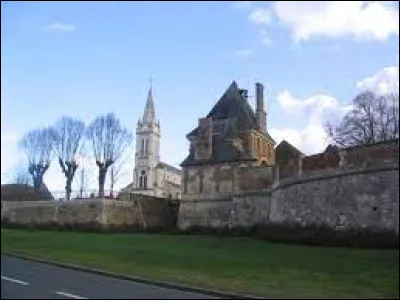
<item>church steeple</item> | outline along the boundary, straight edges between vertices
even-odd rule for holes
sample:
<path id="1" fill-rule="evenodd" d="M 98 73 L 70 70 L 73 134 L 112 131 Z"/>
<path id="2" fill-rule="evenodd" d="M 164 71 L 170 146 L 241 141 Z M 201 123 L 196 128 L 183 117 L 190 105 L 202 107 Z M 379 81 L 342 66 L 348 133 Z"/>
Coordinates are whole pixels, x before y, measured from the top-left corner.
<path id="1" fill-rule="evenodd" d="M 135 158 L 134 181 L 134 188 L 146 194 L 153 193 L 154 191 L 157 180 L 156 168 L 160 161 L 159 153 L 160 151 L 160 125 L 156 118 L 152 87 L 152 83 L 151 81 L 143 114 L 138 122 L 136 130 L 136 149 Z"/>
<path id="2" fill-rule="evenodd" d="M 150 81 L 150 86 L 146 103 L 143 116 L 142 121 L 144 124 L 151 124 L 149 123 L 155 124 L 156 122 L 155 111 L 153 98 L 152 87 L 152 81 Z"/>

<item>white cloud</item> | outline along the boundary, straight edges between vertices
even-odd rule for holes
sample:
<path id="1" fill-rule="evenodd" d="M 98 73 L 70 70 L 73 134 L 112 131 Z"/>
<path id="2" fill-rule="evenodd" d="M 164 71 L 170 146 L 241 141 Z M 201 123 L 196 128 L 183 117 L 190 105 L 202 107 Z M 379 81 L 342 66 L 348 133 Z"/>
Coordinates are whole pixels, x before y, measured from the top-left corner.
<path id="1" fill-rule="evenodd" d="M 249 17 L 251 21 L 258 25 L 266 25 L 270 23 L 271 21 L 271 14 L 269 10 L 268 9 L 260 8 L 256 8 L 250 13 Z"/>
<path id="2" fill-rule="evenodd" d="M 253 3 L 252 1 L 235 1 L 233 6 L 234 8 L 235 9 L 240 10 L 247 9 L 252 7 Z"/>
<path id="3" fill-rule="evenodd" d="M 274 11 L 281 23 L 289 27 L 292 32 L 292 36 L 295 42 L 306 41 L 315 36 L 322 36 L 339 38 L 345 36 L 351 36 L 360 39 L 370 39 L 383 41 L 388 39 L 391 35 L 399 35 L 399 9 L 385 2 L 371 1 L 317 1 L 319 2 L 305 1 L 298 2 L 290 1 L 277 1 L 274 5 Z"/>
<path id="4" fill-rule="evenodd" d="M 357 88 L 361 90 L 371 90 L 379 94 L 384 94 L 390 92 L 399 92 L 399 66 L 392 66 L 384 68 L 373 75 L 365 78 L 357 83 Z"/>
<path id="5" fill-rule="evenodd" d="M 289 114 L 294 113 L 312 112 L 313 115 L 320 114 L 325 110 L 329 109 L 336 110 L 339 106 L 339 101 L 335 98 L 328 95 L 319 95 L 313 96 L 303 100 L 294 98 L 287 89 L 282 91 L 277 95 L 278 101 L 285 112 Z"/>
<path id="6" fill-rule="evenodd" d="M 244 50 L 240 50 L 236 52 L 236 56 L 237 55 L 241 57 L 248 57 L 252 54 L 252 50 L 248 49 L 242 49 Z"/>
<path id="7" fill-rule="evenodd" d="M 42 28 L 43 31 L 60 32 L 72 32 L 76 30 L 76 26 L 72 24 L 54 23 L 47 25 Z"/>
<path id="8" fill-rule="evenodd" d="M 324 123 L 329 120 L 343 116 L 351 107 L 350 105 L 345 106 L 341 105 L 337 99 L 328 95 L 322 95 L 322 94 L 303 99 L 298 99 L 292 96 L 288 90 L 285 90 L 278 94 L 278 101 L 286 115 L 300 115 L 306 119 L 307 123 L 305 127 L 301 129 L 295 128 L 274 128 L 270 129 L 270 133 L 278 143 L 284 139 L 295 146 L 306 154 L 311 154 L 323 151 L 329 143 L 329 139 L 324 128 Z"/>
<path id="9" fill-rule="evenodd" d="M 326 148 L 329 143 L 329 139 L 323 127 L 321 126 L 308 125 L 308 126 L 301 130 L 289 128 L 280 129 L 274 128 L 270 129 L 269 131 L 272 136 L 278 144 L 283 140 L 287 141 L 294 146 L 307 155 L 310 155 L 321 152 Z"/>

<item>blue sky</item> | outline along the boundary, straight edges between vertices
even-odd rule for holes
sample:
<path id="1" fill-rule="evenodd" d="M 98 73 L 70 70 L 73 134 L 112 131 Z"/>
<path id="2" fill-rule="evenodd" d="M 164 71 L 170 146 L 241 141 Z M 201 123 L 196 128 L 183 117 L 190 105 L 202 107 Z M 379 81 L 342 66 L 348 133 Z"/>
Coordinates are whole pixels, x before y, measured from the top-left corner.
<path id="1" fill-rule="evenodd" d="M 278 142 L 284 138 L 307 153 L 322 151 L 328 142 L 321 126 L 327 118 L 337 117 L 344 113 L 352 97 L 361 90 L 368 88 L 381 92 L 398 89 L 399 41 L 399 8 L 395 1 L 318 2 L 121 2 L 1 2 L 1 179 L 4 184 L 13 166 L 25 157 L 17 148 L 17 140 L 28 130 L 52 124 L 63 115 L 78 117 L 88 123 L 98 115 L 113 111 L 125 126 L 134 132 L 137 121 L 143 111 L 151 75 L 157 116 L 160 120 L 162 133 L 161 159 L 177 167 L 187 154 L 188 146 L 185 136 L 210 109 L 234 79 L 254 96 L 254 85 L 258 80 L 265 85 L 268 114 L 268 130 Z M 51 190 L 62 190 L 65 183 L 57 165 L 54 161 L 45 179 Z M 132 173 L 134 154 L 132 149 L 128 154 L 126 177 L 122 178 L 118 186 L 128 185 Z"/>

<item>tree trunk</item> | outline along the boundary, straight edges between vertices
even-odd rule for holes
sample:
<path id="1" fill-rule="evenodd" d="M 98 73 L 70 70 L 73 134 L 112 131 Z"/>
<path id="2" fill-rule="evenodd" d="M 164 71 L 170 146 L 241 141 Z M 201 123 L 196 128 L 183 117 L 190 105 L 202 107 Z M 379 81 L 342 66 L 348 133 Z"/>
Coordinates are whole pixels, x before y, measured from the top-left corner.
<path id="1" fill-rule="evenodd" d="M 84 180 L 84 169 L 82 169 L 81 172 L 80 187 L 80 198 L 82 199 L 83 197 L 84 183 L 85 185 Z"/>
<path id="2" fill-rule="evenodd" d="M 33 176 L 34 190 L 35 192 L 39 192 L 41 188 L 42 184 L 42 176 L 38 174 L 35 176 Z"/>
<path id="3" fill-rule="evenodd" d="M 71 191 L 71 187 L 73 178 L 73 173 L 71 177 L 70 175 L 67 177 L 65 190 L 66 192 L 66 200 L 69 201 L 70 201 L 71 193 L 72 189 Z"/>
<path id="4" fill-rule="evenodd" d="M 110 198 L 114 198 L 113 193 L 113 188 L 114 184 L 112 183 L 111 182 L 110 196 Z"/>
<path id="5" fill-rule="evenodd" d="M 102 198 L 104 197 L 104 188 L 106 176 L 107 169 L 103 168 L 99 168 L 99 178 L 98 176 L 99 184 L 99 197 Z"/>

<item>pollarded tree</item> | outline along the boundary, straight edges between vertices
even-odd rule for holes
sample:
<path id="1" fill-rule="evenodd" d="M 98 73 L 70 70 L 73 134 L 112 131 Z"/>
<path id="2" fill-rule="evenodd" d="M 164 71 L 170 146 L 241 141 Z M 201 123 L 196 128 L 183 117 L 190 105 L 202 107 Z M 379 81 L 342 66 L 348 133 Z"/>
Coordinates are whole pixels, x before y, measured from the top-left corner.
<path id="1" fill-rule="evenodd" d="M 342 147 L 347 147 L 359 145 L 366 145 L 394 139 L 399 137 L 399 94 L 393 93 L 382 95 L 378 95 L 370 91 L 365 91 L 356 96 L 353 100 L 353 107 L 343 118 L 339 124 L 335 125 L 328 123 L 326 129 L 328 134 L 335 144 Z"/>
<path id="2" fill-rule="evenodd" d="M 70 200 L 71 194 L 71 187 L 75 173 L 78 167 L 77 156 L 78 152 L 82 146 L 85 132 L 85 124 L 80 120 L 65 116 L 58 120 L 54 126 L 55 136 L 54 151 L 58 158 L 59 164 L 66 179 L 66 184 L 65 188 L 66 194 L 66 200 Z"/>
<path id="3" fill-rule="evenodd" d="M 99 197 L 104 197 L 104 186 L 108 168 L 121 156 L 124 151 L 131 143 L 133 139 L 132 134 L 127 129 L 122 127 L 118 118 L 113 113 L 109 113 L 98 117 L 87 127 L 87 138 L 91 146 L 99 171 L 98 179 L 99 187 Z"/>
<path id="4" fill-rule="evenodd" d="M 28 160 L 28 170 L 32 177 L 35 191 L 39 191 L 43 183 L 43 177 L 45 173 L 48 169 L 50 165 L 52 157 L 52 152 L 54 147 L 55 135 L 55 131 L 51 128 L 45 128 L 33 130 L 25 134 L 19 143 L 19 146 L 23 151 L 26 155 Z"/>

